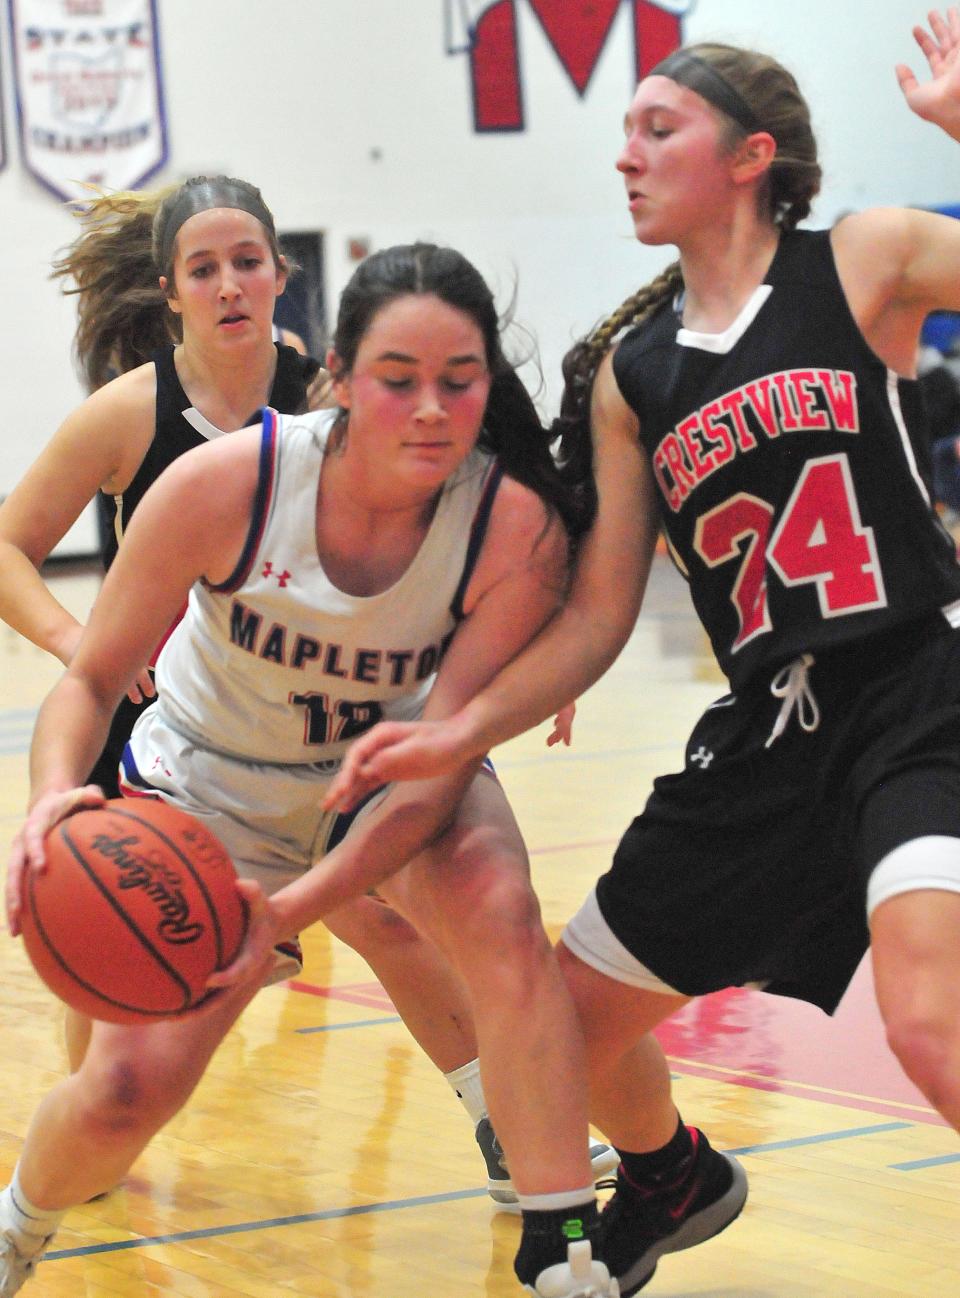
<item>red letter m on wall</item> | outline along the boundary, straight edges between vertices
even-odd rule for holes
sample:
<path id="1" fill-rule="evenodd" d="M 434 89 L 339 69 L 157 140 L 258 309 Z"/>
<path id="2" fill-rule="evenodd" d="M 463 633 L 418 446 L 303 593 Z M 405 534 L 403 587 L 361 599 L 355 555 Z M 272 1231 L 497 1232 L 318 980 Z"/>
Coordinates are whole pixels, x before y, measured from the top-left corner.
<path id="1" fill-rule="evenodd" d="M 680 18 L 689 6 L 689 0 L 548 0 L 527 0 L 579 95 L 583 96 L 621 4 L 627 3 L 632 10 L 637 80 L 681 43 Z M 524 128 L 522 87 L 517 32 L 517 0 L 448 0 L 448 47 L 451 52 L 469 51 L 476 132 L 517 131 Z"/>

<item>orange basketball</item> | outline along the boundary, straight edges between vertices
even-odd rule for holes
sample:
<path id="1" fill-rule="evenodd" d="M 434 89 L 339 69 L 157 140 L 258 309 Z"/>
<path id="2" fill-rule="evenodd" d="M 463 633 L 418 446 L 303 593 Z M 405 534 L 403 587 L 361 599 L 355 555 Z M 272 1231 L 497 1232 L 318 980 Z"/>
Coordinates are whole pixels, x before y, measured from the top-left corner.
<path id="1" fill-rule="evenodd" d="M 244 939 L 248 919 L 246 902 L 237 891 L 235 870 L 219 839 L 194 817 L 162 801 L 115 799 L 100 808 L 80 811 L 57 824 L 45 838 L 47 868 L 43 873 L 29 872 L 25 879 L 22 927 L 26 949 L 40 977 L 59 998 L 87 1016 L 116 1023 L 144 1023 L 182 1014 L 210 1000 L 204 984 L 211 973 L 230 964 Z"/>

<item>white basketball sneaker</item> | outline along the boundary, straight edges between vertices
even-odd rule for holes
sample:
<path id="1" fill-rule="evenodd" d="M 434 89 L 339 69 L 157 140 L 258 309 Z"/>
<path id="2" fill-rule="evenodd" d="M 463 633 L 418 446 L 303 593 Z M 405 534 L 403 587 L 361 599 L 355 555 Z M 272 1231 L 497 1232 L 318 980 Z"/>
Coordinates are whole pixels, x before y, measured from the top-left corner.
<path id="1" fill-rule="evenodd" d="M 487 1167 L 489 1193 L 499 1211 L 520 1214 L 518 1199 L 506 1161 L 505 1155 L 489 1119 L 485 1117 L 476 1126 L 475 1135 Z M 614 1174 L 619 1164 L 619 1154 L 610 1146 L 591 1138 L 589 1142 L 589 1152 L 594 1180 L 596 1181 Z"/>
<path id="2" fill-rule="evenodd" d="M 7 1202 L 11 1190 L 7 1187 L 0 1195 L 0 1298 L 12 1298 L 33 1275 L 39 1262 L 53 1238 L 53 1233 L 45 1237 L 40 1235 L 24 1237 L 15 1226 Z M 22 1245 L 27 1247 L 28 1251 L 24 1253 Z"/>
<path id="3" fill-rule="evenodd" d="M 12 1298 L 33 1274 L 52 1236 L 48 1237 L 43 1246 L 35 1253 L 28 1257 L 23 1255 L 17 1247 L 9 1231 L 3 1231 L 0 1235 L 0 1298 Z"/>

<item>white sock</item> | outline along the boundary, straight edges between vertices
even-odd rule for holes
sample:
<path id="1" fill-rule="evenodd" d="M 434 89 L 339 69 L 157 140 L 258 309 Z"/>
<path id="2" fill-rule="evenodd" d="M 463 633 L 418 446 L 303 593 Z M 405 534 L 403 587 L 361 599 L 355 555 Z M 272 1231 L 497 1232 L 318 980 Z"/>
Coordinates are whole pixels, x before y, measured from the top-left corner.
<path id="1" fill-rule="evenodd" d="M 466 1110 L 475 1127 L 488 1115 L 480 1074 L 479 1059 L 474 1059 L 461 1067 L 444 1075 Z"/>
<path id="2" fill-rule="evenodd" d="M 537 1195 L 518 1195 L 519 1206 L 526 1211 L 552 1211 L 563 1210 L 594 1202 L 596 1198 L 595 1187 L 591 1184 L 581 1189 Z"/>
<path id="3" fill-rule="evenodd" d="M 11 1183 L 0 1194 L 0 1215 L 6 1228 L 14 1234 L 18 1250 L 24 1255 L 29 1257 L 44 1247 L 49 1239 L 57 1230 L 66 1210 L 46 1210 L 33 1205 L 25 1196 L 20 1185 L 18 1164 L 14 1171 Z"/>

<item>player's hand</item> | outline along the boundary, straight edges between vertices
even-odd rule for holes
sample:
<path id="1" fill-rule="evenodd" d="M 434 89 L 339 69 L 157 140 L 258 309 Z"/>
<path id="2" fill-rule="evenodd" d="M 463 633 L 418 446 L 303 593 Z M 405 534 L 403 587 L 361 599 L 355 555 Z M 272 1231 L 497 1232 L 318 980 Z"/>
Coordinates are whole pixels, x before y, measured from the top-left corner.
<path id="1" fill-rule="evenodd" d="M 554 720 L 554 726 L 553 730 L 546 740 L 547 746 L 553 746 L 561 742 L 566 746 L 570 746 L 572 735 L 572 727 L 576 710 L 576 702 L 571 702 L 559 711 Z"/>
<path id="2" fill-rule="evenodd" d="M 132 702 L 137 703 L 156 697 L 156 689 L 152 673 L 147 667 L 139 672 L 134 684 L 127 690 L 127 696 Z"/>
<path id="3" fill-rule="evenodd" d="M 349 811 L 365 795 L 392 781 L 430 778 L 453 770 L 466 759 L 458 746 L 456 734 L 447 721 L 422 721 L 418 722 L 381 722 L 351 744 L 340 770 L 334 778 L 322 803 L 324 810 Z"/>
<path id="4" fill-rule="evenodd" d="M 960 141 L 960 14 L 956 7 L 950 7 L 944 16 L 934 9 L 928 15 L 930 31 L 918 25 L 913 28 L 913 36 L 927 60 L 930 74 L 929 81 L 921 82 L 907 65 L 897 64 L 896 73 L 902 91 L 910 109 L 923 119 L 939 126 L 953 138 Z"/>
<path id="5" fill-rule="evenodd" d="M 103 790 L 93 784 L 64 791 L 49 791 L 43 794 L 30 809 L 23 825 L 13 838 L 8 863 L 5 898 L 8 927 L 12 936 L 17 936 L 21 930 L 23 883 L 27 870 L 43 871 L 46 866 L 44 839 L 51 829 L 62 820 L 80 810 L 102 806 L 106 800 Z"/>
<path id="6" fill-rule="evenodd" d="M 274 910 L 258 883 L 249 879 L 238 879 L 235 885 L 247 904 L 248 920 L 246 936 L 234 961 L 225 969 L 215 972 L 207 981 L 208 989 L 231 989 L 250 984 L 260 985 L 265 981 L 275 957 L 274 946 L 282 937 Z"/>

